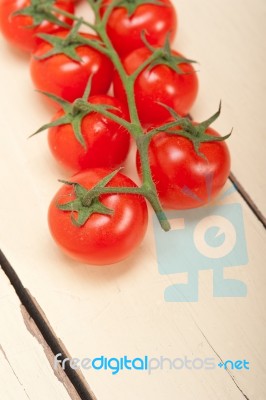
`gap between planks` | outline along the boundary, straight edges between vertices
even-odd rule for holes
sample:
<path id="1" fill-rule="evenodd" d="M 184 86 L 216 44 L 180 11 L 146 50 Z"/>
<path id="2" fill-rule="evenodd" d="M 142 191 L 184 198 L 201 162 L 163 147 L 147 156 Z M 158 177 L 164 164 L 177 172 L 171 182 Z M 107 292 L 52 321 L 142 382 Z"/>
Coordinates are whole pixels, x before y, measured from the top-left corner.
<path id="1" fill-rule="evenodd" d="M 256 217 L 262 224 L 265 229 L 266 227 L 266 219 L 255 203 L 252 198 L 247 192 L 232 172 L 231 171 L 229 178 L 229 179 L 232 183 L 237 191 L 246 203 Z"/>
<path id="2" fill-rule="evenodd" d="M 73 400 L 77 400 L 79 398 L 82 400 L 96 400 L 96 398 L 86 381 L 81 372 L 73 369 L 66 363 L 64 372 L 60 367 L 56 372 L 54 369 L 53 363 L 54 355 L 61 353 L 63 359 L 67 358 L 71 358 L 63 343 L 57 337 L 55 333 L 49 324 L 46 317 L 41 308 L 29 291 L 24 287 L 15 271 L 0 249 L 0 266 L 8 278 L 21 302 L 21 312 L 26 326 L 29 331 L 38 341 L 42 346 L 49 362 L 57 377 L 64 385 L 69 394 Z"/>

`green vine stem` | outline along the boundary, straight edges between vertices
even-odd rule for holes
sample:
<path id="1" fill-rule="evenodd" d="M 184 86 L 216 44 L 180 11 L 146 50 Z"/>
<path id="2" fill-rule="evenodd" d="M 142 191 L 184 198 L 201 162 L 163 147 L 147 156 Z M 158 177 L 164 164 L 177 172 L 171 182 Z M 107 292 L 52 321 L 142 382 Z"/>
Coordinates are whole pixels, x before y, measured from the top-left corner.
<path id="1" fill-rule="evenodd" d="M 92 111 L 99 112 L 123 126 L 128 130 L 135 140 L 140 156 L 142 168 L 143 182 L 141 186 L 137 188 L 123 187 L 106 187 L 102 185 L 89 191 L 86 196 L 86 200 L 82 200 L 89 205 L 93 199 L 98 198 L 101 194 L 116 193 L 125 193 L 141 195 L 147 199 L 153 208 L 163 229 L 166 231 L 170 230 L 170 225 L 162 208 L 157 194 L 155 185 L 152 179 L 148 158 L 148 154 L 149 140 L 146 140 L 139 118 L 136 105 L 134 93 L 134 87 L 135 81 L 140 72 L 161 54 L 160 48 L 154 52 L 146 62 L 132 75 L 128 75 L 125 70 L 118 54 L 114 48 L 106 32 L 106 25 L 111 12 L 122 0 L 115 0 L 106 7 L 102 18 L 100 14 L 100 9 L 101 1 L 87 0 L 95 15 L 95 23 L 94 25 L 87 21 L 72 14 L 52 6 L 50 10 L 61 14 L 76 21 L 78 26 L 83 25 L 89 27 L 99 36 L 101 42 L 95 41 L 82 37 L 75 32 L 71 40 L 88 45 L 108 56 L 112 62 L 119 75 L 126 92 L 127 99 L 130 118 L 130 122 L 121 119 L 107 109 L 86 103 L 85 98 L 75 100 L 72 106 L 72 110 L 76 113 L 80 111 L 85 112 L 87 107 L 89 113 Z M 50 124 L 46 124 L 38 130 L 35 134 L 41 131 L 48 128 Z M 48 93 L 43 93 L 55 100 L 61 101 Z M 41 38 L 46 39 L 43 34 Z M 66 108 L 70 106 L 65 104 Z"/>
<path id="2" fill-rule="evenodd" d="M 143 45 L 149 47 L 152 55 L 132 74 L 128 76 L 118 54 L 114 48 L 108 36 L 106 28 L 108 19 L 113 9 L 118 6 L 121 0 L 115 0 L 108 4 L 105 8 L 103 16 L 101 16 L 100 9 L 102 5 L 102 0 L 87 0 L 95 15 L 95 25 L 89 22 L 72 14 L 52 6 L 51 10 L 55 12 L 77 21 L 78 27 L 82 25 L 89 27 L 99 36 L 100 40 L 95 40 L 87 39 L 78 34 L 77 29 L 73 28 L 74 32 L 71 38 L 75 43 L 86 44 L 101 52 L 109 57 L 119 75 L 125 90 L 130 117 L 130 121 L 126 121 L 116 116 L 105 107 L 103 106 L 90 105 L 87 101 L 88 90 L 85 91 L 86 95 L 74 102 L 71 109 L 69 104 L 59 99 L 70 115 L 81 112 L 85 115 L 92 111 L 100 112 L 107 117 L 121 124 L 128 130 L 135 140 L 140 157 L 142 174 L 142 185 L 136 188 L 122 187 L 106 187 L 104 182 L 109 180 L 109 176 L 105 178 L 97 185 L 91 189 L 79 188 L 75 182 L 71 182 L 61 181 L 67 184 L 74 185 L 77 193 L 81 191 L 82 195 L 78 202 L 78 209 L 85 210 L 84 215 L 91 215 L 90 211 L 85 207 L 89 208 L 93 202 L 94 204 L 93 209 L 101 210 L 102 205 L 98 203 L 100 195 L 114 193 L 124 193 L 140 195 L 144 196 L 149 202 L 153 208 L 163 230 L 167 231 L 171 229 L 170 225 L 160 203 L 152 177 L 148 158 L 149 144 L 154 135 L 164 130 L 170 134 L 183 135 L 192 141 L 197 152 L 201 142 L 206 141 L 218 140 L 205 134 L 205 130 L 214 119 L 216 119 L 220 112 L 220 108 L 215 115 L 195 128 L 190 120 L 186 118 L 180 118 L 173 110 L 168 107 L 169 114 L 173 117 L 174 121 L 165 124 L 152 130 L 145 134 L 141 125 L 137 110 L 134 92 L 134 85 L 137 78 L 142 71 L 149 65 L 155 65 L 165 58 L 165 63 L 171 67 L 176 68 L 173 64 L 176 61 L 171 58 L 170 47 L 168 38 L 164 47 L 153 49 L 149 46 L 143 32 Z M 64 204 L 64 210 L 73 210 L 73 204 Z M 46 124 L 35 133 L 47 128 L 50 124 Z M 105 211 L 102 207 L 103 212 L 110 213 L 110 210 Z M 84 223 L 85 217 L 80 219 Z M 185 60 L 188 62 L 195 62 L 191 60 Z M 119 171 L 114 171 L 111 176 Z M 184 59 L 178 61 L 184 63 Z M 46 94 L 51 97 L 52 95 Z"/>

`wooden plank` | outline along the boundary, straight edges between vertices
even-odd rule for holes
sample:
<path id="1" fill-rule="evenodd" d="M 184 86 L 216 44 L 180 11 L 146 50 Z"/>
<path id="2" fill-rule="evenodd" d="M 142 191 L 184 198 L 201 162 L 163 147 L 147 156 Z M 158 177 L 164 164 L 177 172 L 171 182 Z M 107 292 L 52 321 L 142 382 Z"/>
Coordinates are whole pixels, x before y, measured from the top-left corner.
<path id="1" fill-rule="evenodd" d="M 1 400 L 26 400 L 30 399 L 35 400 L 43 400 L 48 398 L 64 400 L 79 399 L 75 390 L 70 383 L 62 370 L 59 369 L 54 372 L 48 360 L 53 361 L 51 352 L 34 323 L 20 302 L 13 288 L 0 267 L 0 396 Z M 69 391 L 70 395 L 66 392 Z"/>
<path id="2" fill-rule="evenodd" d="M 103 355 L 107 357 L 138 356 L 201 359 L 214 358 L 215 362 L 243 359 L 250 361 L 251 370 L 227 370 L 217 367 L 213 370 L 199 369 L 170 369 L 166 366 L 164 370 L 154 370 L 151 374 L 139 371 L 123 371 L 113 376 L 110 370 L 103 371 L 83 370 L 85 377 L 100 400 L 110 399 L 123 400 L 162 398 L 237 400 L 245 398 L 260 400 L 265 398 L 265 369 L 263 364 L 265 317 L 265 234 L 260 224 L 236 192 L 222 200 L 222 208 L 226 209 L 226 204 L 237 204 L 243 210 L 244 226 L 249 260 L 241 264 L 237 258 L 235 267 L 229 267 L 224 270 L 225 277 L 238 279 L 246 284 L 248 292 L 244 297 L 213 297 L 213 288 L 220 289 L 221 285 L 213 285 L 214 268 L 206 269 L 189 259 L 179 268 L 180 254 L 175 254 L 178 266 L 175 273 L 163 275 L 159 273 L 155 242 L 155 231 L 151 223 L 145 241 L 137 252 L 128 261 L 106 268 L 90 267 L 75 263 L 62 255 L 50 239 L 46 219 L 47 207 L 55 191 L 59 186 L 55 179 L 67 177 L 64 171 L 59 170 L 48 153 L 45 134 L 28 141 L 25 137 L 50 117 L 50 110 L 38 101 L 38 96 L 33 92 L 28 73 L 27 58 L 7 48 L 1 39 L 0 48 L 2 59 L 0 77 L 2 81 L 1 108 L 7 120 L 1 119 L 1 129 L 5 134 L 1 143 L 0 180 L 4 189 L 1 198 L 0 218 L 1 222 L 0 237 L 3 250 L 25 285 L 36 299 L 45 313 L 53 329 L 66 346 L 72 357 L 95 357 Z M 206 57 L 201 66 L 202 71 L 201 96 L 193 111 L 197 117 L 205 117 L 214 111 L 212 107 L 228 94 L 224 80 L 229 78 L 227 73 L 223 79 L 217 78 L 218 64 L 213 67 L 208 64 L 215 54 L 209 55 L 203 37 L 213 43 L 206 19 L 212 13 L 216 17 L 213 28 L 217 34 L 216 26 L 219 16 L 219 37 L 226 34 L 222 23 L 226 20 L 231 33 L 235 22 L 233 15 L 228 20 L 228 0 L 224 3 L 227 7 L 215 1 L 200 3 L 191 0 L 190 4 L 184 1 L 179 2 L 180 24 L 180 35 L 177 41 L 187 54 L 201 60 Z M 186 282 L 194 267 L 199 273 L 199 300 L 194 302 L 164 301 L 165 289 L 171 285 Z M 240 171 L 233 170 L 253 195 L 254 185 L 258 188 L 255 192 L 257 204 L 261 205 L 261 178 L 255 174 L 251 178 L 250 169 L 241 167 L 248 147 L 241 142 L 242 148 L 232 145 L 233 166 L 237 165 L 236 159 L 243 155 Z M 224 104 L 223 125 L 216 125 L 220 129 L 230 130 L 236 111 L 234 90 L 229 98 L 230 106 Z M 256 160 L 262 170 L 264 163 L 261 151 L 263 139 L 258 133 L 258 140 L 251 155 L 253 166 Z M 11 109 L 10 98 L 17 101 L 16 119 Z M 253 93 L 254 86 L 247 84 L 246 92 Z M 220 54 L 226 55 L 228 50 L 224 43 Z M 261 104 L 261 95 L 256 97 L 257 107 Z M 245 140 L 249 141 L 248 131 L 244 130 Z M 246 8 L 250 10 L 251 2 L 245 1 Z M 126 169 L 133 177 L 134 171 L 130 167 Z M 242 109 L 240 121 L 246 117 Z M 244 76 L 245 68 L 241 69 L 240 76 Z M 245 10 L 243 20 L 249 19 Z M 240 2 L 236 1 L 234 7 L 240 7 Z M 242 78 L 237 76 L 237 86 Z M 10 91 L 6 100 L 7 86 Z M 240 36 L 243 30 L 236 30 Z M 184 249 L 187 240 L 184 235 Z M 188 245 L 187 254 L 192 251 Z"/>

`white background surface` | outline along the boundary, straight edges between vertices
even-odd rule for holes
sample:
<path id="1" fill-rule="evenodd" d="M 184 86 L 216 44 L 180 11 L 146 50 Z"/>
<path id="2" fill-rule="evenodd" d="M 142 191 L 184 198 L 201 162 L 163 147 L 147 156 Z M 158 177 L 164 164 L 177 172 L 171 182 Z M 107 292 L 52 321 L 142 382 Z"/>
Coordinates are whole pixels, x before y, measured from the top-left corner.
<path id="1" fill-rule="evenodd" d="M 200 271 L 199 276 L 199 302 L 167 303 L 164 299 L 164 289 L 171 284 L 187 281 L 187 274 L 159 275 L 154 242 L 154 234 L 151 224 L 141 248 L 128 260 L 115 266 L 104 268 L 91 267 L 78 264 L 63 256 L 51 240 L 47 227 L 46 216 L 48 204 L 59 186 L 57 179 L 66 177 L 50 156 L 46 142 L 46 133 L 27 141 L 27 136 L 51 117 L 51 111 L 33 90 L 28 71 L 28 58 L 10 47 L 0 37 L 0 89 L 1 118 L 0 123 L 1 145 L 0 170 L 1 193 L 0 202 L 0 239 L 1 247 L 22 281 L 36 299 L 57 335 L 64 343 L 72 357 L 123 356 L 175 357 L 237 359 L 248 359 L 251 366 L 250 371 L 198 370 L 171 370 L 155 371 L 150 375 L 140 372 L 123 372 L 113 377 L 109 371 L 83 371 L 85 378 L 99 400 L 120 400 L 181 399 L 262 400 L 266 398 L 264 357 L 265 351 L 265 233 L 261 224 L 236 192 L 224 201 L 242 205 L 249 260 L 247 265 L 226 269 L 224 276 L 241 280 L 247 285 L 248 293 L 244 298 L 213 298 L 212 271 Z M 195 119 L 206 118 L 216 110 L 221 98 L 223 106 L 221 116 L 214 126 L 225 134 L 234 126 L 234 132 L 228 143 L 232 157 L 232 170 L 260 210 L 265 211 L 265 130 L 264 126 L 265 90 L 265 28 L 266 4 L 264 0 L 226 0 L 222 2 L 217 0 L 174 1 L 179 15 L 179 31 L 174 47 L 189 57 L 199 61 L 200 94 L 192 112 Z M 0 327 L 0 345 L 7 337 L 20 341 L 21 332 L 25 330 L 15 311 L 10 321 L 5 318 Z M 5 370 L 8 376 L 0 387 L 0 396 L 2 400 L 20 399 L 21 387 L 12 384 L 12 371 Z M 68 399 L 65 389 L 58 389 L 56 377 L 52 375 L 42 378 L 53 381 L 50 399 Z M 27 389 L 28 397 L 33 400 L 48 398 L 41 394 L 38 398 Z M 6 296 L 7 283 L 3 282 L 0 296 Z M 5 302 L 0 302 L 0 314 L 5 316 Z M 38 381 L 31 375 L 32 393 Z M 42 374 L 42 367 L 37 360 L 34 367 Z M 13 307 L 20 307 L 16 299 Z M 20 350 L 26 352 L 23 343 Z"/>

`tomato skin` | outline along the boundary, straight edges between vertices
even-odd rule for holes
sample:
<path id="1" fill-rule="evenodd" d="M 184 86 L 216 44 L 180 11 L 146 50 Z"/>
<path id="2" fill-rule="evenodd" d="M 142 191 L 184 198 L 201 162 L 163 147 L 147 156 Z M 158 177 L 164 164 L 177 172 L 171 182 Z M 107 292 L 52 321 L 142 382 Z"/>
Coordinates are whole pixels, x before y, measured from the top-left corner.
<path id="1" fill-rule="evenodd" d="M 71 124 L 66 124 L 55 127 L 51 127 L 48 131 L 48 141 L 50 149 L 53 155 L 58 162 L 65 167 L 75 172 L 88 168 L 103 167 L 115 168 L 121 165 L 125 160 L 128 153 L 130 142 L 130 135 L 127 130 L 110 119 L 98 113 L 93 112 L 83 118 L 81 126 L 81 131 L 86 144 L 86 149 L 79 143 L 75 136 Z M 115 98 L 105 95 L 96 95 L 89 98 L 89 102 L 93 104 L 104 104 L 113 106 L 119 109 L 111 112 L 125 119 L 127 116 L 122 104 Z M 64 116 L 64 110 L 59 110 L 54 117 L 54 120 Z"/>
<path id="2" fill-rule="evenodd" d="M 77 98 L 82 97 L 89 78 L 93 74 L 91 91 L 91 95 L 100 94 L 106 94 L 112 81 L 113 73 L 113 66 L 111 62 L 107 57 L 96 50 L 86 45 L 77 46 L 76 52 L 82 60 L 82 62 L 74 61 L 64 54 L 57 54 L 42 60 L 35 58 L 42 55 L 51 50 L 51 45 L 43 41 L 36 49 L 31 58 L 30 65 L 30 69 L 32 80 L 37 89 L 52 93 L 72 103 Z M 64 39 L 70 31 L 65 30 L 55 35 Z M 95 39 L 96 36 L 84 33 L 79 34 L 90 39 Z"/>
<path id="3" fill-rule="evenodd" d="M 132 194 L 114 194 L 102 195 L 100 198 L 104 205 L 115 210 L 112 215 L 93 214 L 81 227 L 75 226 L 71 221 L 71 213 L 58 209 L 57 204 L 62 204 L 76 198 L 73 195 L 73 187 L 64 185 L 57 193 L 51 202 L 48 213 L 48 220 L 50 231 L 54 239 L 64 253 L 81 262 L 90 264 L 99 265 L 113 264 L 122 260 L 129 256 L 140 244 L 146 232 L 148 216 L 147 213 L 147 206 L 144 198 L 140 196 Z M 96 169 L 98 168 L 81 172 L 73 176 L 70 180 L 80 184 L 88 189 L 94 186 L 100 180 L 112 171 L 109 169 Z M 135 187 L 134 181 L 119 172 L 106 186 L 120 186 Z"/>
<path id="4" fill-rule="evenodd" d="M 199 207 L 204 205 L 215 198 L 223 187 L 230 173 L 230 156 L 227 145 L 225 141 L 201 143 L 199 151 L 205 155 L 206 159 L 196 154 L 192 142 L 184 137 L 171 135 L 162 132 L 155 136 L 151 141 L 149 149 L 149 160 L 153 179 L 163 208 L 170 209 L 186 209 Z M 211 128 L 207 128 L 206 133 L 212 136 L 219 136 L 219 134 Z M 139 156 L 137 153 L 137 167 L 139 175 L 141 175 L 141 170 Z M 210 194 L 208 190 L 208 184 L 210 185 Z"/>
<path id="5" fill-rule="evenodd" d="M 40 43 L 40 39 L 36 35 L 40 33 L 55 33 L 63 29 L 59 26 L 48 21 L 43 21 L 39 26 L 32 28 L 27 28 L 32 25 L 33 21 L 32 17 L 23 15 L 12 16 L 13 13 L 30 5 L 30 0 L 0 0 L 0 29 L 5 38 L 8 42 L 24 51 L 31 53 L 36 47 Z M 59 1 L 55 1 L 54 6 L 70 13 L 74 13 L 74 6 L 73 1 L 57 0 Z M 74 21 L 70 19 L 58 14 L 57 17 L 62 21 L 72 26 Z"/>
<path id="6" fill-rule="evenodd" d="M 121 7 L 114 8 L 109 17 L 107 24 L 107 32 L 110 39 L 116 50 L 119 54 L 122 57 L 143 46 L 143 42 L 141 38 L 141 32 L 145 32 L 147 40 L 151 45 L 162 46 L 165 42 L 167 34 L 170 34 L 170 41 L 173 42 L 177 28 L 177 15 L 172 3 L 168 0 L 161 0 L 165 5 L 144 4 L 137 7 L 133 15 L 129 16 L 127 8 Z M 109 4 L 113 0 L 104 0 L 103 5 Z M 104 14 L 104 6 L 102 9 L 102 14 Z"/>
<path id="7" fill-rule="evenodd" d="M 187 115 L 195 100 L 198 92 L 198 78 L 192 65 L 188 63 L 178 64 L 184 74 L 179 74 L 165 65 L 158 65 L 149 70 L 149 68 L 144 69 L 135 81 L 135 95 L 137 108 L 141 122 L 144 124 L 148 124 L 164 122 L 170 116 L 168 111 L 162 106 L 157 103 L 159 102 L 163 103 L 174 109 L 179 115 L 183 116 Z M 125 58 L 123 62 L 125 69 L 128 74 L 132 74 L 152 53 L 146 48 L 141 48 L 130 54 Z M 119 75 L 115 72 L 114 81 L 114 90 L 115 96 L 125 103 L 126 97 Z M 171 51 L 175 55 L 181 55 L 179 52 Z"/>

